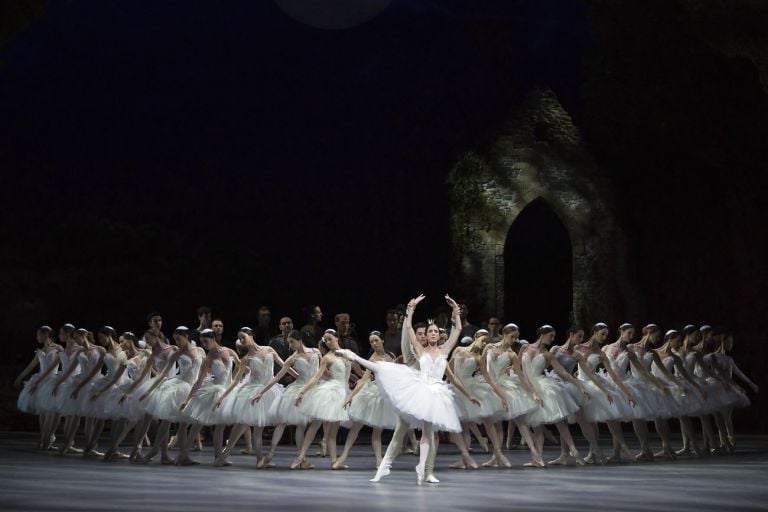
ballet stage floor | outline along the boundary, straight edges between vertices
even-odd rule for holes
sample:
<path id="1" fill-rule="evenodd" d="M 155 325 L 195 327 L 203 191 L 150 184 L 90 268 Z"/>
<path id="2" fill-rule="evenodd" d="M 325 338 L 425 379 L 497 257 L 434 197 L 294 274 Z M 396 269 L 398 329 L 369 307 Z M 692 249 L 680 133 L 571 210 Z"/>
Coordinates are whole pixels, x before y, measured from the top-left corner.
<path id="1" fill-rule="evenodd" d="M 35 436 L 28 434 L 0 434 L 0 511 L 114 511 L 159 510 L 201 511 L 245 509 L 255 511 L 400 511 L 428 511 L 557 510 L 617 510 L 658 512 L 768 510 L 768 436 L 740 436 L 736 454 L 699 459 L 681 458 L 674 462 L 632 463 L 579 467 L 574 466 L 525 469 L 519 466 L 528 459 L 526 450 L 516 449 L 505 452 L 515 467 L 511 469 L 451 470 L 447 466 L 457 459 L 453 445 L 442 445 L 437 460 L 436 475 L 442 483 L 417 487 L 413 467 L 418 460 L 412 455 L 402 455 L 395 463 L 391 475 L 375 485 L 367 480 L 375 473 L 371 446 L 358 442 L 348 460 L 349 471 L 330 471 L 328 459 L 313 457 L 314 470 L 291 470 L 287 468 L 295 453 L 286 445 L 279 447 L 276 469 L 254 470 L 255 457 L 243 455 L 232 456 L 233 467 L 213 468 L 211 447 L 192 455 L 203 464 L 192 467 L 161 466 L 155 463 L 146 466 L 89 459 L 74 455 L 62 456 L 34 450 Z M 547 461 L 559 453 L 556 447 L 546 446 Z M 478 462 L 488 459 L 477 447 L 473 453 Z"/>

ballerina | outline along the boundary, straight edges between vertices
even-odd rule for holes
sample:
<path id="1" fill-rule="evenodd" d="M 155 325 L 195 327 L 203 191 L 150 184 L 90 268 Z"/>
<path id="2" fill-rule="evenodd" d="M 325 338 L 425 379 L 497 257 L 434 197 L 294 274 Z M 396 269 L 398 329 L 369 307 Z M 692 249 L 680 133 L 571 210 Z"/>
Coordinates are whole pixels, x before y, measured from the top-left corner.
<path id="1" fill-rule="evenodd" d="M 111 446 L 105 453 L 105 460 L 121 459 L 130 457 L 119 452 L 119 446 L 131 430 L 137 427 L 138 423 L 145 415 L 143 404 L 139 403 L 137 396 L 131 395 L 125 400 L 121 400 L 126 392 L 136 384 L 136 379 L 142 375 L 144 367 L 150 364 L 150 352 L 146 347 L 146 343 L 138 339 L 131 331 L 122 334 L 119 339 L 120 346 L 126 356 L 125 373 L 125 378 L 122 383 L 113 388 L 109 398 L 105 399 L 106 404 L 104 408 L 105 415 L 113 421 L 111 436 Z"/>
<path id="2" fill-rule="evenodd" d="M 378 482 L 385 476 L 389 475 L 391 466 L 396 457 L 403 452 L 405 436 L 409 436 L 414 447 L 414 454 L 419 447 L 415 440 L 415 434 L 409 421 L 398 414 L 397 423 L 390 442 L 373 478 L 368 481 L 373 482 Z M 418 374 L 420 366 L 418 358 L 413 348 L 406 328 L 401 328 L 401 354 L 395 362 L 401 362 Z M 425 480 L 429 483 L 440 483 L 434 475 L 434 464 L 439 437 L 433 432 L 435 449 L 428 453 L 425 468 Z M 413 325 L 416 340 L 422 347 L 426 347 L 428 343 L 426 333 L 429 324 L 420 322 Z"/>
<path id="3" fill-rule="evenodd" d="M 221 347 L 216 341 L 214 332 L 210 329 L 204 329 L 200 334 L 200 342 L 207 351 L 207 355 L 199 372 L 198 378 L 178 410 L 184 411 L 183 417 L 193 424 L 188 434 L 187 443 L 195 439 L 204 425 L 213 426 L 214 466 L 230 466 L 231 462 L 224 456 L 223 435 L 227 424 L 226 420 L 231 404 L 231 396 L 229 401 L 220 404 L 219 400 L 231 382 L 233 365 L 240 365 L 240 360 L 235 351 L 225 347 Z M 209 374 L 213 377 L 210 381 L 204 381 Z"/>
<path id="4" fill-rule="evenodd" d="M 130 383 L 126 372 L 128 357 L 122 347 L 124 339 L 117 343 L 114 338 L 114 332 L 104 329 L 105 333 L 99 337 L 106 351 L 104 358 L 104 363 L 107 368 L 106 374 L 100 384 L 96 386 L 91 394 L 87 408 L 90 410 L 90 415 L 97 421 L 94 436 L 97 440 L 106 420 L 112 420 L 110 449 L 104 455 L 105 460 L 112 460 L 129 457 L 116 450 L 125 427 L 125 420 L 121 417 L 108 413 L 107 409 L 113 402 L 117 402 L 124 391 L 124 387 Z"/>
<path id="5" fill-rule="evenodd" d="M 585 465 L 584 461 L 580 456 L 568 428 L 567 418 L 579 411 L 579 405 L 568 390 L 556 380 L 548 377 L 544 372 L 547 366 L 551 366 L 562 379 L 574 385 L 581 392 L 585 399 L 592 398 L 583 384 L 564 369 L 555 356 L 549 349 L 555 337 L 555 329 L 549 325 L 545 325 L 537 329 L 537 341 L 526 346 L 522 356 L 522 367 L 536 392 L 543 400 L 543 406 L 535 409 L 527 415 L 527 420 L 534 429 L 534 439 L 538 453 L 542 453 L 544 438 L 544 424 L 554 424 L 568 447 L 570 454 L 579 465 Z M 558 458 L 553 463 L 562 463 Z"/>
<path id="6" fill-rule="evenodd" d="M 466 445 L 469 437 L 469 424 L 482 423 L 491 442 L 493 449 L 492 458 L 482 465 L 486 467 L 498 467 L 500 463 L 506 468 L 512 465 L 502 452 L 501 440 L 499 434 L 494 425 L 496 419 L 507 415 L 509 408 L 507 396 L 488 372 L 486 358 L 486 345 L 489 339 L 489 331 L 480 328 L 474 335 L 473 340 L 468 347 L 459 347 L 454 350 L 449 364 L 457 380 L 461 382 L 468 392 L 480 402 L 479 407 L 462 394 L 456 395 L 456 401 L 463 430 L 462 434 Z M 462 460 L 457 468 L 463 466 Z M 477 371 L 480 375 L 476 376 Z"/>
<path id="7" fill-rule="evenodd" d="M 488 372 L 493 380 L 498 384 L 505 396 L 508 404 L 508 409 L 503 419 L 509 420 L 510 426 L 515 427 L 519 430 L 523 439 L 531 452 L 532 461 L 525 466 L 532 467 L 545 467 L 541 453 L 537 451 L 530 428 L 526 420 L 526 415 L 538 407 L 543 406 L 543 401 L 531 384 L 521 365 L 520 359 L 514 350 L 519 336 L 519 327 L 513 323 L 509 323 L 503 329 L 503 336 L 501 341 L 495 344 L 487 345 L 484 352 Z M 500 420 L 495 427 L 501 440 L 503 430 Z"/>
<path id="8" fill-rule="evenodd" d="M 636 404 L 633 410 L 633 428 L 640 443 L 640 452 L 634 458 L 638 461 L 652 461 L 654 456 L 648 445 L 648 435 L 647 422 L 664 413 L 668 407 L 667 397 L 669 397 L 670 391 L 661 380 L 652 375 L 642 360 L 643 352 L 640 345 L 628 345 L 635 333 L 635 327 L 628 323 L 624 323 L 619 328 L 619 339 L 615 342 L 604 346 L 603 350 L 611 363 L 616 374 L 630 391 L 635 400 Z"/>
<path id="9" fill-rule="evenodd" d="M 255 454 L 257 458 L 257 465 L 262 456 L 261 452 L 263 428 L 273 424 L 273 419 L 269 413 L 272 405 L 282 395 L 283 387 L 279 382 L 253 406 L 250 402 L 252 397 L 265 387 L 274 374 L 274 365 L 275 361 L 281 368 L 286 364 L 278 353 L 271 347 L 259 345 L 255 342 L 251 328 L 244 327 L 239 330 L 237 344 L 247 352 L 241 357 L 238 372 L 229 387 L 216 402 L 216 406 L 220 407 L 231 393 L 235 392 L 227 422 L 233 424 L 224 453 L 224 458 L 228 457 L 242 435 L 253 427 L 253 442 L 255 442 Z M 249 380 L 244 384 L 238 385 L 247 374 Z M 288 373 L 295 377 L 299 375 L 289 368 Z"/>
<path id="10" fill-rule="evenodd" d="M 343 404 L 348 410 L 349 417 L 353 422 L 347 436 L 343 451 L 332 468 L 337 469 L 346 469 L 344 463 L 363 425 L 367 425 L 373 428 L 371 443 L 375 455 L 377 469 L 382 462 L 382 447 L 381 436 L 383 429 L 394 429 L 397 423 L 398 417 L 396 411 L 384 400 L 378 387 L 371 379 L 372 371 L 366 368 L 363 377 L 358 380 L 354 389 Z M 391 362 L 395 360 L 393 354 L 385 352 L 381 331 L 372 331 L 369 336 L 369 342 L 373 350 L 370 360 Z"/>
<path id="11" fill-rule="evenodd" d="M 424 348 L 417 342 L 412 323 L 412 314 L 419 303 L 426 298 L 423 294 L 407 303 L 405 326 L 411 345 L 418 356 L 421 370 L 418 374 L 406 366 L 383 361 L 372 362 L 361 358 L 349 350 L 336 351 L 341 355 L 359 363 L 363 367 L 372 370 L 376 375 L 376 381 L 385 399 L 407 420 L 421 425 L 422 434 L 420 442 L 419 464 L 416 466 L 417 484 L 421 485 L 425 477 L 426 461 L 430 451 L 434 449 L 433 429 L 456 433 L 461 432 L 461 426 L 452 391 L 442 379 L 447 369 L 447 358 L 457 343 L 462 326 L 457 303 L 446 294 L 445 299 L 453 310 L 453 316 L 456 322 L 448 339 L 443 345 L 438 346 L 439 336 L 438 326 L 430 324 L 426 332 L 428 344 Z M 467 392 L 459 382 L 455 385 L 461 392 Z M 479 406 L 477 399 L 471 400 Z"/>
<path id="12" fill-rule="evenodd" d="M 755 393 L 759 392 L 759 387 L 745 374 L 741 371 L 729 353 L 733 349 L 734 343 L 734 336 L 730 333 L 725 333 L 720 335 L 720 339 L 714 352 L 714 359 L 722 375 L 731 383 L 728 394 L 732 397 L 728 404 L 717 413 L 721 417 L 725 427 L 727 436 L 724 444 L 730 453 L 734 451 L 735 441 L 735 434 L 733 425 L 732 414 L 735 407 L 746 407 L 750 405 L 750 401 L 744 390 L 733 381 L 733 375 L 737 377 L 744 383 Z"/>
<path id="13" fill-rule="evenodd" d="M 708 397 L 704 391 L 688 372 L 683 364 L 682 359 L 673 351 L 681 347 L 681 336 L 677 330 L 669 330 L 664 337 L 664 344 L 654 351 L 658 357 L 652 364 L 651 373 L 670 387 L 674 404 L 672 413 L 670 417 L 680 418 L 695 414 L 704 408 L 704 403 Z M 655 421 L 656 428 L 661 434 L 663 444 L 661 453 L 654 454 L 658 457 L 665 457 L 672 460 L 676 454 L 671 453 L 671 449 L 668 443 L 669 431 L 668 419 L 664 417 L 658 417 Z M 690 393 L 690 387 L 696 390 L 697 394 Z M 689 436 L 693 434 L 689 432 Z"/>
<path id="14" fill-rule="evenodd" d="M 613 455 L 608 458 L 608 462 L 620 462 L 622 455 L 628 458 L 633 458 L 623 436 L 622 421 L 632 421 L 634 416 L 633 409 L 636 405 L 636 400 L 633 394 L 615 372 L 609 358 L 601 349 L 607 339 L 608 333 L 608 325 L 601 322 L 593 325 L 590 339 L 575 347 L 584 358 L 586 368 L 579 367 L 579 378 L 583 381 L 586 374 L 591 379 L 597 377 L 612 396 L 612 401 L 595 401 L 602 404 L 601 408 L 592 405 L 592 401 L 586 402 L 584 412 L 586 419 L 592 423 L 597 436 L 597 422 L 606 422 L 613 442 Z M 595 370 L 601 364 L 606 373 L 599 373 Z"/>
<path id="15" fill-rule="evenodd" d="M 281 370 L 257 393 L 251 399 L 251 404 L 257 404 L 280 380 L 289 370 L 294 370 L 297 374 L 296 380 L 284 388 L 282 394 L 275 399 L 270 407 L 269 414 L 276 426 L 273 432 L 269 453 L 257 464 L 257 468 L 271 467 L 276 448 L 283 435 L 286 425 L 294 425 L 296 429 L 296 445 L 299 450 L 303 445 L 306 426 L 310 419 L 295 406 L 295 401 L 299 393 L 316 372 L 319 364 L 320 352 L 317 348 L 309 348 L 304 345 L 301 331 L 294 330 L 289 333 L 288 338 L 289 349 L 294 352 L 285 362 Z"/>
<path id="16" fill-rule="evenodd" d="M 187 434 L 190 420 L 180 412 L 181 406 L 192 388 L 192 384 L 197 381 L 205 354 L 203 350 L 192 343 L 189 338 L 189 329 L 180 325 L 174 331 L 173 336 L 176 346 L 168 346 L 167 357 L 164 367 L 140 397 L 139 401 L 144 402 L 147 415 L 160 421 L 152 448 L 146 456 L 138 452 L 135 457 L 136 463 L 148 463 L 157 453 L 161 453 L 161 464 L 193 465 L 198 463 L 189 457 L 190 444 Z M 170 425 L 178 422 L 179 456 L 174 462 L 168 452 Z M 168 377 L 178 367 L 178 374 Z"/>
<path id="17" fill-rule="evenodd" d="M 55 412 L 48 393 L 34 393 L 44 382 L 55 382 L 55 371 L 59 366 L 59 353 L 63 350 L 62 346 L 54 342 L 52 335 L 53 330 L 48 326 L 43 326 L 37 329 L 36 336 L 37 342 L 40 348 L 35 351 L 35 356 L 14 382 L 14 388 L 19 389 L 22 385 L 22 381 L 34 370 L 39 369 L 29 380 L 25 381 L 17 401 L 17 406 L 20 411 L 30 414 L 38 414 L 40 432 L 39 449 L 44 450 L 51 448 L 55 439 L 52 426 L 58 422 L 58 416 Z"/>
<path id="18" fill-rule="evenodd" d="M 301 467 L 311 467 L 306 460 L 306 453 L 317 431 L 323 423 L 326 427 L 328 446 L 328 452 L 330 456 L 332 469 L 341 469 L 335 466 L 336 460 L 336 436 L 341 422 L 348 422 L 350 418 L 344 406 L 348 390 L 347 384 L 351 370 L 350 362 L 340 358 L 336 355 L 336 351 L 340 349 L 338 336 L 334 329 L 327 329 L 323 335 L 322 344 L 326 346 L 327 352 L 320 361 L 318 369 L 315 374 L 302 388 L 296 397 L 295 404 L 301 412 L 312 419 L 304 435 L 304 441 L 296 457 L 290 467 L 294 469 Z M 327 380 L 318 383 L 327 371 L 330 376 Z"/>
<path id="19" fill-rule="evenodd" d="M 142 464 L 148 462 L 141 452 L 141 447 L 151 425 L 154 420 L 152 416 L 146 412 L 148 402 L 144 402 L 150 389 L 154 390 L 165 378 L 171 371 L 175 374 L 176 367 L 175 363 L 168 368 L 168 372 L 163 373 L 171 356 L 175 353 L 176 348 L 166 342 L 166 338 L 157 326 L 144 332 L 143 339 L 149 350 L 149 360 L 142 368 L 131 385 L 124 393 L 119 401 L 120 405 L 131 400 L 135 412 L 145 411 L 134 428 L 134 441 L 129 459 L 132 463 Z M 156 325 L 160 315 L 152 315 L 151 318 Z"/>

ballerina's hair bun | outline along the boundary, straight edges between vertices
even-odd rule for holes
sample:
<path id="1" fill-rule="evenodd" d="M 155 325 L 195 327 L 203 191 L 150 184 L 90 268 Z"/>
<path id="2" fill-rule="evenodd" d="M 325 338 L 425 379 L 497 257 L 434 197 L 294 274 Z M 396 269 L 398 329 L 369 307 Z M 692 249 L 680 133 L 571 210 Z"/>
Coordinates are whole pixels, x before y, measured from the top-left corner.
<path id="1" fill-rule="evenodd" d="M 513 331 L 518 330 L 519 332 L 519 327 L 514 323 L 508 323 L 502 328 L 502 332 L 504 333 Z"/>
<path id="2" fill-rule="evenodd" d="M 487 329 L 483 329 L 481 328 L 476 331 L 474 335 L 474 339 L 476 339 L 480 337 L 481 336 L 490 334 L 488 330 Z"/>
<path id="3" fill-rule="evenodd" d="M 51 327 L 47 325 L 44 325 L 38 328 L 38 332 L 45 333 L 50 335 L 53 331 Z"/>
<path id="4" fill-rule="evenodd" d="M 665 342 L 666 341 L 668 340 L 679 336 L 679 332 L 676 330 L 672 329 L 667 331 L 664 337 Z"/>
<path id="5" fill-rule="evenodd" d="M 337 331 L 335 329 L 329 328 L 324 331 L 324 334 L 331 334 L 335 337 L 338 337 Z"/>
<path id="6" fill-rule="evenodd" d="M 200 338 L 206 338 L 215 339 L 215 335 L 213 330 L 208 328 L 204 329 L 200 332 Z"/>
<path id="7" fill-rule="evenodd" d="M 660 330 L 657 324 L 651 323 L 650 323 L 643 327 L 642 332 L 645 335 L 655 332 L 659 331 Z"/>
<path id="8" fill-rule="evenodd" d="M 624 323 L 619 326 L 619 330 L 622 332 L 623 332 L 630 329 L 634 329 L 634 327 L 632 324 L 628 323 Z"/>
<path id="9" fill-rule="evenodd" d="M 381 332 L 377 330 L 374 330 L 369 333 L 369 337 L 374 336 L 376 336 L 380 338 L 382 337 L 382 333 Z"/>
<path id="10" fill-rule="evenodd" d="M 548 324 L 545 324 L 537 329 L 537 332 L 536 330 L 538 336 L 541 336 L 545 334 L 551 333 L 555 331 L 554 327 Z"/>
<path id="11" fill-rule="evenodd" d="M 712 331 L 714 330 L 712 326 L 708 325 L 704 324 L 706 325 L 702 325 L 699 329 L 699 331 L 703 333 L 708 331 Z"/>
<path id="12" fill-rule="evenodd" d="M 183 326 L 178 326 L 173 332 L 174 335 L 178 335 L 189 336 L 189 331 L 188 327 L 181 325 Z"/>

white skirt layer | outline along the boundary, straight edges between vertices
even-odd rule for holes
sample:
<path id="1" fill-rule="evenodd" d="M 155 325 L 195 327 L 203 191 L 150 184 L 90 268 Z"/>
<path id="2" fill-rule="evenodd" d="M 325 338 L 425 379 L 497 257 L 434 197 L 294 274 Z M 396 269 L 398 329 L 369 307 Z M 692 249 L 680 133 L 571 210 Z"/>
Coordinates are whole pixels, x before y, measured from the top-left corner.
<path id="1" fill-rule="evenodd" d="M 357 421 L 374 428 L 394 429 L 397 424 L 398 418 L 396 411 L 385 401 L 377 385 L 372 381 L 368 381 L 354 398 L 348 411 L 349 416 L 352 421 Z"/>
<path id="2" fill-rule="evenodd" d="M 100 411 L 97 410 L 96 401 L 91 400 L 95 393 L 103 387 L 105 376 L 101 374 L 96 374 L 80 391 L 76 400 L 76 409 L 80 416 L 101 419 L 103 415 Z"/>
<path id="3" fill-rule="evenodd" d="M 335 380 L 328 380 L 319 382 L 306 392 L 298 408 L 300 412 L 313 419 L 334 422 L 346 422 L 350 420 L 349 415 L 343 406 L 349 391 L 346 384 Z"/>
<path id="4" fill-rule="evenodd" d="M 191 384 L 180 378 L 176 377 L 172 377 L 164 380 L 152 393 L 144 402 L 146 403 L 145 408 L 146 413 L 156 419 L 174 422 L 190 422 L 185 413 L 180 410 L 181 405 L 187 397 L 191 389 Z"/>
<path id="5" fill-rule="evenodd" d="M 457 391 L 455 394 L 455 400 L 460 420 L 464 422 L 480 423 L 485 419 L 501 419 L 505 413 L 501 401 L 487 382 L 483 379 L 474 376 L 460 380 L 469 393 L 480 402 L 480 407 L 473 403 L 462 393 Z"/>
<path id="6" fill-rule="evenodd" d="M 38 414 L 52 413 L 57 412 L 57 397 L 53 397 L 53 389 L 58 376 L 51 375 L 47 378 L 39 385 L 37 390 L 33 396 L 35 399 L 35 409 Z"/>
<path id="7" fill-rule="evenodd" d="M 276 424 L 283 423 L 289 425 L 305 425 L 310 422 L 310 418 L 301 412 L 295 404 L 295 401 L 299 393 L 306 383 L 303 381 L 295 381 L 285 387 L 282 394 L 273 402 L 268 414 Z"/>
<path id="8" fill-rule="evenodd" d="M 220 384 L 216 384 L 211 381 L 202 385 L 192 396 L 189 403 L 183 412 L 183 416 L 188 422 L 205 425 L 226 425 L 231 414 L 230 410 L 234 397 L 232 393 L 228 395 L 220 407 L 214 408 L 215 404 L 227 389 L 228 385 Z"/>
<path id="9" fill-rule="evenodd" d="M 43 396 L 40 393 L 42 385 L 38 387 L 35 393 L 31 395 L 30 391 L 32 387 L 40 378 L 40 373 L 35 374 L 29 379 L 23 383 L 23 387 L 17 399 L 17 408 L 22 412 L 30 414 L 38 414 L 42 413 L 38 410 L 37 401 Z"/>
<path id="10" fill-rule="evenodd" d="M 426 422 L 431 423 L 436 431 L 458 432 L 462 430 L 452 388 L 442 381 L 423 379 L 419 373 L 405 365 L 386 362 L 377 362 L 376 377 L 376 382 L 385 400 L 402 416 L 408 421 L 415 424 Z"/>
<path id="11" fill-rule="evenodd" d="M 283 392 L 283 386 L 277 383 L 267 391 L 257 403 L 251 405 L 251 399 L 265 387 L 262 383 L 248 383 L 233 391 L 234 396 L 227 420 L 231 424 L 243 424 L 251 426 L 262 427 L 276 424 L 275 419 L 270 413 L 275 402 L 279 401 L 280 397 Z"/>
<path id="12" fill-rule="evenodd" d="M 613 401 L 613 403 L 609 402 L 608 398 L 592 380 L 588 380 L 582 381 L 588 392 L 591 398 L 584 401 L 582 405 L 582 412 L 585 419 L 589 422 L 628 421 L 634 418 L 634 411 L 627 398 L 613 381 L 612 379 L 601 372 L 597 372 L 597 376 L 603 387 L 607 389 L 608 393 Z"/>
<path id="13" fill-rule="evenodd" d="M 516 375 L 512 376 L 507 375 L 499 378 L 497 383 L 506 397 L 508 404 L 508 412 L 501 411 L 504 415 L 502 419 L 512 419 L 524 416 L 539 407 L 527 391 L 523 387 Z"/>
<path id="14" fill-rule="evenodd" d="M 552 424 L 565 420 L 579 410 L 579 405 L 572 395 L 568 388 L 554 379 L 542 374 L 529 379 L 533 387 L 544 403 L 542 407 L 538 407 L 526 415 L 526 422 L 531 426 L 536 426 L 542 424 Z"/>

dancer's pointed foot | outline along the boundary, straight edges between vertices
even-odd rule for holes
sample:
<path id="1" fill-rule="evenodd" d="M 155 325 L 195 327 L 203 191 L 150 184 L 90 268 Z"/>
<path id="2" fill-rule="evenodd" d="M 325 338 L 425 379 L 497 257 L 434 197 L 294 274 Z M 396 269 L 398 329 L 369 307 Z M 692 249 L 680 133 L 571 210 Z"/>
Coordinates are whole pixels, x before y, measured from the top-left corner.
<path id="1" fill-rule="evenodd" d="M 232 466 L 232 463 L 222 454 L 223 455 L 217 458 L 216 458 L 213 465 L 216 467 L 223 467 Z"/>
<path id="2" fill-rule="evenodd" d="M 657 459 L 670 460 L 674 460 L 676 459 L 675 455 L 672 451 L 671 449 L 667 448 L 653 454 L 653 457 Z"/>
<path id="3" fill-rule="evenodd" d="M 368 481 L 373 482 L 377 482 L 381 480 L 384 476 L 388 476 L 390 473 L 390 468 L 389 464 L 380 464 L 374 477 Z"/>
<path id="4" fill-rule="evenodd" d="M 689 445 L 685 444 L 684 444 L 682 448 L 674 452 L 676 456 L 688 456 L 692 455 L 692 450 Z"/>
<path id="5" fill-rule="evenodd" d="M 497 468 L 499 467 L 499 463 L 496 455 L 493 455 L 489 460 L 482 464 L 483 467 Z"/>
<path id="6" fill-rule="evenodd" d="M 637 454 L 634 458 L 636 461 L 641 462 L 649 462 L 653 461 L 653 454 L 649 451 L 641 451 L 641 452 Z"/>
<path id="7" fill-rule="evenodd" d="M 466 469 L 466 465 L 463 460 L 461 460 L 449 465 L 449 468 L 454 469 Z"/>
<path id="8" fill-rule="evenodd" d="M 344 464 L 340 461 L 338 460 L 332 464 L 331 467 L 332 470 L 345 470 L 349 468 L 349 466 Z"/>
<path id="9" fill-rule="evenodd" d="M 586 464 L 595 464 L 596 462 L 595 454 L 594 454 L 591 450 L 583 460 Z"/>
<path id="10" fill-rule="evenodd" d="M 565 454 L 561 454 L 558 458 L 548 462 L 547 465 L 565 465 L 567 461 L 567 457 Z"/>
<path id="11" fill-rule="evenodd" d="M 274 456 L 270 453 L 260 460 L 258 462 L 256 466 L 259 470 L 260 469 L 276 466 L 271 462 L 272 460 L 272 456 Z"/>
<path id="12" fill-rule="evenodd" d="M 481 447 L 486 453 L 490 452 L 488 441 L 486 437 L 482 437 L 478 440 Z"/>
<path id="13" fill-rule="evenodd" d="M 309 462 L 309 461 L 305 459 L 301 462 L 300 467 L 302 469 L 314 469 L 314 465 L 310 463 Z"/>
<path id="14" fill-rule="evenodd" d="M 436 484 L 441 482 L 432 474 L 430 474 L 426 476 L 425 479 L 426 482 Z"/>
<path id="15" fill-rule="evenodd" d="M 187 466 L 198 465 L 201 464 L 197 461 L 190 458 L 186 456 L 179 456 L 175 461 L 175 465 L 180 466 Z"/>
<path id="16" fill-rule="evenodd" d="M 296 457 L 292 462 L 289 467 L 292 470 L 299 469 L 302 463 L 302 458 L 298 457 Z"/>
<path id="17" fill-rule="evenodd" d="M 424 479 L 424 467 L 420 464 L 415 466 L 415 470 L 417 479 L 417 485 L 421 486 Z"/>
<path id="18" fill-rule="evenodd" d="M 496 456 L 497 459 L 500 465 L 506 468 L 511 468 L 512 466 L 511 462 L 508 459 L 505 455 L 499 451 Z"/>

